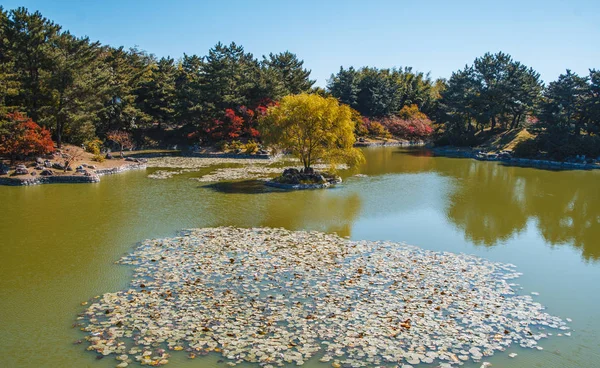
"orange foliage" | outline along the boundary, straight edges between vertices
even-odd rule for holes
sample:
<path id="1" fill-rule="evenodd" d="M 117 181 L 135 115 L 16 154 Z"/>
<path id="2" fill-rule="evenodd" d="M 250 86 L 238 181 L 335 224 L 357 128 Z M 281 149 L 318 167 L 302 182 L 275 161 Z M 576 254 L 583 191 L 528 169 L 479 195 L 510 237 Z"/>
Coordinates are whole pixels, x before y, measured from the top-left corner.
<path id="1" fill-rule="evenodd" d="M 128 149 L 133 147 L 133 143 L 131 138 L 131 134 L 127 132 L 123 131 L 114 130 L 107 133 L 107 136 L 106 134 L 107 139 L 119 144 L 121 153 L 124 149 Z"/>
<path id="2" fill-rule="evenodd" d="M 54 143 L 51 138 L 50 132 L 46 129 L 41 127 L 37 124 L 19 112 L 16 112 L 7 114 L 8 123 L 8 127 L 4 133 L 0 135 L 0 155 L 5 155 L 10 157 L 12 163 L 18 157 L 26 157 L 50 153 L 54 151 Z"/>

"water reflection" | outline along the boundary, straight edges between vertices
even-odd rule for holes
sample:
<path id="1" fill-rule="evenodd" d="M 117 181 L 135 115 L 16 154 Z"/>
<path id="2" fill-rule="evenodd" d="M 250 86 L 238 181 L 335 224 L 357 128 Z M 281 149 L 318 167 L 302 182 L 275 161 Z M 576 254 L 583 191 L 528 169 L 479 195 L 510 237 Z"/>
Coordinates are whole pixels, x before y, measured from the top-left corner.
<path id="1" fill-rule="evenodd" d="M 357 193 L 344 194 L 336 192 L 336 189 L 316 191 L 302 191 L 287 195 L 285 199 L 279 196 L 268 196 L 266 207 L 265 216 L 261 226 L 272 226 L 276 224 L 287 229 L 299 230 L 304 229 L 312 229 L 332 233 L 336 233 L 341 236 L 351 236 L 352 225 L 360 212 L 361 206 L 361 196 Z"/>
<path id="2" fill-rule="evenodd" d="M 600 171 L 552 171 L 506 166 L 493 162 L 483 162 L 467 159 L 457 159 L 429 156 L 421 149 L 392 149 L 364 150 L 368 163 L 361 172 L 371 175 L 394 173 L 416 173 L 433 172 L 453 179 L 454 184 L 445 211 L 447 218 L 462 231 L 467 239 L 477 245 L 494 246 L 524 231 L 531 219 L 545 240 L 552 245 L 570 244 L 581 249 L 584 259 L 600 261 Z"/>

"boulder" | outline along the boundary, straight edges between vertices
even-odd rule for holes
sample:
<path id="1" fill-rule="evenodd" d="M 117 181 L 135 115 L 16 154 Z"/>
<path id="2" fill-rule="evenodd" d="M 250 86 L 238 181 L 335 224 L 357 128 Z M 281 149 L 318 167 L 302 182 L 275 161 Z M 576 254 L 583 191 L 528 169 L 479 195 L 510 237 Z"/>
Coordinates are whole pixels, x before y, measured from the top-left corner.
<path id="1" fill-rule="evenodd" d="M 130 157 L 126 157 L 125 160 L 125 161 L 136 162 L 136 159 Z"/>
<path id="2" fill-rule="evenodd" d="M 302 171 L 303 174 L 313 174 L 315 173 L 314 169 L 309 167 L 310 168 L 304 168 Z"/>
<path id="3" fill-rule="evenodd" d="M 284 169 L 283 176 L 296 176 L 300 174 L 299 170 L 298 170 L 294 168 L 287 168 L 289 169 Z"/>
<path id="4" fill-rule="evenodd" d="M 44 169 L 40 174 L 40 175 L 45 176 L 50 176 L 54 175 L 53 171 L 49 169 Z"/>
<path id="5" fill-rule="evenodd" d="M 113 159 L 113 157 L 111 153 L 109 152 L 108 152 L 105 157 L 107 159 Z"/>
<path id="6" fill-rule="evenodd" d="M 35 161 L 37 163 L 35 164 L 42 165 L 44 164 L 44 160 L 41 157 L 37 157 Z"/>
<path id="7" fill-rule="evenodd" d="M 42 170 L 44 169 L 44 165 L 37 164 L 34 168 L 36 169 L 34 170 Z"/>
<path id="8" fill-rule="evenodd" d="M 30 174 L 24 165 L 17 165 L 16 169 L 15 170 L 13 175 L 25 175 Z"/>
<path id="9" fill-rule="evenodd" d="M 65 167 L 61 164 L 57 162 L 55 162 L 51 164 L 51 167 L 58 170 L 65 170 Z"/>
<path id="10" fill-rule="evenodd" d="M 30 174 L 33 176 L 36 176 L 37 174 L 37 172 L 36 171 L 32 171 Z"/>
<path id="11" fill-rule="evenodd" d="M 9 171 L 9 166 L 5 165 L 0 163 L 0 175 L 7 175 Z"/>
<path id="12" fill-rule="evenodd" d="M 48 168 L 52 167 L 52 162 L 48 160 L 45 160 L 43 163 L 44 167 Z"/>

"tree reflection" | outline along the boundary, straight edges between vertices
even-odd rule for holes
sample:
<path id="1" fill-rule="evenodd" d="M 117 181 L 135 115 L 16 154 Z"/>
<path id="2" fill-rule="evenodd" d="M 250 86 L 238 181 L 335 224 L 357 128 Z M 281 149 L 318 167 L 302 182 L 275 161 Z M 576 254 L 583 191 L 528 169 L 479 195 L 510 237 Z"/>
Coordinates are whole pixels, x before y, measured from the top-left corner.
<path id="1" fill-rule="evenodd" d="M 450 175 L 462 179 L 459 185 L 459 190 L 450 196 L 450 205 L 447 210 L 447 217 L 464 231 L 467 238 L 476 244 L 483 244 L 491 246 L 507 239 L 526 228 L 528 218 L 525 204 L 521 199 L 521 187 L 512 169 L 499 166 L 482 165 L 477 162 L 470 162 L 466 165 L 447 166 L 446 170 Z"/>
<path id="2" fill-rule="evenodd" d="M 596 172 L 574 171 L 557 172 L 527 168 L 509 167 L 494 163 L 457 159 L 450 162 L 439 162 L 435 169 L 440 173 L 457 179 L 456 191 L 450 196 L 450 203 L 446 210 L 447 217 L 464 232 L 466 237 L 474 243 L 492 246 L 506 240 L 525 229 L 529 220 L 534 219 L 537 227 L 544 239 L 552 245 L 571 244 L 582 249 L 583 257 L 587 259 L 600 260 L 600 191 Z"/>
<path id="3" fill-rule="evenodd" d="M 600 260 L 600 189 L 598 185 L 598 178 L 590 177 L 596 173 L 574 172 L 553 173 L 557 176 L 552 178 L 548 176 L 535 180 L 530 180 L 526 195 L 531 213 L 538 220 L 538 228 L 545 239 L 552 244 L 571 244 L 582 249 L 583 255 L 587 259 Z"/>

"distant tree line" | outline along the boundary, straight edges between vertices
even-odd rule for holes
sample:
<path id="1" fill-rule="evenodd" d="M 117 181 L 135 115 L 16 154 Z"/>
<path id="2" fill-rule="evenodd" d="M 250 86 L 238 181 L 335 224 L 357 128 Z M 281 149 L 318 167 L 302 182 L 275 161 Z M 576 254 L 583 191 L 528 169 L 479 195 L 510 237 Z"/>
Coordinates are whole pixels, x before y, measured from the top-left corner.
<path id="1" fill-rule="evenodd" d="M 543 152 L 562 158 L 580 153 L 600 155 L 600 71 L 591 68 L 588 76 L 580 76 L 568 70 L 555 81 L 545 86 L 536 71 L 513 59 L 510 55 L 500 52 L 495 54 L 487 53 L 462 69 L 453 73 L 448 80 L 442 79 L 433 80 L 421 73 L 415 73 L 411 69 L 343 68 L 329 79 L 328 91 L 342 102 L 349 105 L 368 118 L 358 130 L 365 134 L 382 134 L 399 126 L 406 126 L 408 121 L 418 120 L 420 124 L 412 125 L 410 129 L 425 132 L 417 137 L 424 137 L 428 130 L 419 129 L 427 119 L 431 119 L 437 130 L 437 139 L 440 144 L 463 145 L 475 145 L 479 143 L 478 136 L 484 131 L 495 133 L 504 130 L 521 128 L 526 125 L 539 133 L 538 138 L 530 143 L 522 153 L 532 155 Z M 413 111 L 407 117 L 406 111 Z"/>
<path id="2" fill-rule="evenodd" d="M 158 58 L 141 50 L 107 46 L 83 37 L 76 37 L 36 12 L 32 13 L 24 8 L 6 11 L 0 7 L 0 114 L 22 111 L 34 121 L 49 128 L 59 147 L 62 142 L 79 144 L 115 130 L 133 131 L 187 126 L 190 131 L 199 131 L 201 136 L 215 130 L 215 121 L 227 126 L 232 111 L 242 115 L 246 110 L 268 105 L 286 95 L 311 91 L 314 81 L 309 78 L 310 72 L 294 54 L 289 52 L 268 55 L 259 60 L 235 43 L 228 45 L 218 43 L 204 56 L 184 54 L 178 61 L 168 57 Z M 238 137 L 250 129 L 232 132 L 232 137 Z"/>
<path id="3" fill-rule="evenodd" d="M 434 135 L 439 143 L 457 145 L 475 145 L 481 132 L 521 128 L 525 125 L 540 133 L 536 142 L 528 148 L 533 152 L 563 150 L 562 155 L 567 155 L 585 145 L 583 151 L 593 153 L 600 133 L 600 72 L 592 68 L 586 77 L 568 71 L 546 86 L 537 72 L 503 53 L 486 54 L 451 75 L 449 79 L 431 79 L 429 75 L 406 68 L 379 69 L 371 67 L 342 68 L 330 77 L 326 90 L 316 87 L 301 59 L 289 51 L 257 58 L 239 45 L 218 43 L 203 56 L 185 54 L 177 60 L 169 57 L 160 58 L 135 48 L 113 47 L 73 35 L 37 12 L 33 13 L 24 8 L 7 11 L 0 7 L 0 117 L 18 111 L 50 131 L 58 146 L 65 142 L 78 144 L 106 138 L 108 132 L 128 131 L 140 145 L 164 144 L 171 138 L 192 142 L 244 139 L 259 139 L 258 121 L 268 108 L 287 95 L 311 93 L 334 97 L 351 107 L 356 135 L 394 135 L 407 139 L 421 139 Z M 7 118 L 0 122 L 0 133 L 17 122 Z"/>

